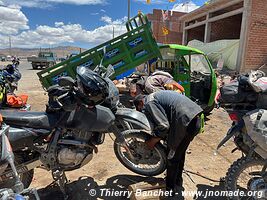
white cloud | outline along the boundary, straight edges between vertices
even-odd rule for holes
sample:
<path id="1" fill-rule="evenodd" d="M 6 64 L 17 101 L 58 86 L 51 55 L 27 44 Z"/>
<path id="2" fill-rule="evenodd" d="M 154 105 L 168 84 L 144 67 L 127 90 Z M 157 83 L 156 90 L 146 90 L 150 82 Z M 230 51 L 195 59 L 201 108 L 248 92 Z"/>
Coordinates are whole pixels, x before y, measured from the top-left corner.
<path id="1" fill-rule="evenodd" d="M 115 31 L 115 36 L 123 34 L 126 30 L 124 22 L 127 17 L 121 19 L 113 20 L 109 17 L 105 15 L 104 20 L 102 18 L 100 19 L 105 22 L 105 25 L 99 27 L 93 30 L 87 30 L 83 28 L 80 24 L 65 24 L 62 22 L 55 22 L 55 26 L 51 26 L 43 25 L 37 26 L 35 30 L 24 31 L 16 36 L 12 37 L 12 45 L 18 47 L 30 48 L 31 47 L 46 47 L 49 45 L 54 45 L 52 46 L 66 44 L 77 42 L 81 42 L 85 44 L 92 45 L 97 45 L 106 41 L 112 39 L 113 27 Z M 0 48 L 8 47 L 8 37 L 2 37 L 0 33 Z"/>
<path id="2" fill-rule="evenodd" d="M 24 7 L 28 7 L 45 8 L 50 7 L 54 4 L 58 4 L 60 3 L 64 4 L 83 5 L 89 5 L 106 4 L 106 0 L 0 0 L 0 5 L 7 5 L 5 6 L 14 5 L 18 5 Z"/>
<path id="3" fill-rule="evenodd" d="M 64 25 L 64 23 L 62 22 L 55 22 L 55 27 L 59 27 Z"/>
<path id="4" fill-rule="evenodd" d="M 127 16 L 123 18 L 114 20 L 108 16 L 104 16 L 100 19 L 105 24 L 93 30 L 88 30 L 83 27 L 79 24 L 66 24 L 63 22 L 55 22 L 54 26 L 42 25 L 36 25 L 36 28 L 32 30 L 29 30 L 28 22 L 27 18 L 21 10 L 22 5 L 14 4 L 16 0 L 10 0 L 10 3 L 7 7 L 6 0 L 0 0 L 0 3 L 4 2 L 4 6 L 0 6 L 0 48 L 7 48 L 9 45 L 9 36 L 11 35 L 12 42 L 12 46 L 17 47 L 29 48 L 34 47 L 46 47 L 49 45 L 61 45 L 73 43 L 78 42 L 90 45 L 90 46 L 99 44 L 111 39 L 113 34 L 113 28 L 115 31 L 115 36 L 120 35 L 126 31 L 125 22 L 127 20 Z M 61 2 L 61 0 L 49 0 L 45 1 L 41 0 L 26 0 L 20 2 L 28 3 L 28 5 L 41 2 L 45 3 L 50 2 Z M 90 3 L 104 2 L 106 0 L 80 0 L 79 4 Z M 65 3 L 70 3 L 75 0 L 66 0 Z M 105 12 L 103 9 L 98 12 Z"/>
<path id="5" fill-rule="evenodd" d="M 189 3 L 178 3 L 173 6 L 172 11 L 185 12 L 187 13 L 192 11 L 200 7 L 198 6 L 194 3 L 191 1 L 187 2 Z"/>
<path id="6" fill-rule="evenodd" d="M 21 30 L 25 30 L 29 29 L 28 23 L 28 19 L 27 18 L 20 9 L 19 7 L 8 7 L 0 6 L 0 34 L 16 34 Z"/>
<path id="7" fill-rule="evenodd" d="M 107 10 L 101 9 L 100 11 L 105 13 L 106 11 Z"/>
<path id="8" fill-rule="evenodd" d="M 98 12 L 94 13 L 91 13 L 89 14 L 95 16 L 98 15 L 100 14 Z"/>
<path id="9" fill-rule="evenodd" d="M 92 5 L 103 4 L 107 2 L 104 0 L 42 0 L 44 1 L 56 3 L 74 4 L 79 5 Z"/>
<path id="10" fill-rule="evenodd" d="M 147 4 L 147 0 L 135 0 L 133 1 L 137 2 L 149 5 L 152 4 L 167 4 L 168 2 L 168 0 L 151 0 L 150 4 Z"/>
<path id="11" fill-rule="evenodd" d="M 101 19 L 101 21 L 105 22 L 109 24 L 113 23 L 112 22 L 112 19 L 108 16 L 102 16 Z"/>
<path id="12" fill-rule="evenodd" d="M 113 25 L 118 25 L 123 24 L 127 21 L 127 17 L 125 16 L 124 18 L 118 19 L 114 21 L 112 21 L 112 18 L 106 15 L 104 16 L 102 16 L 100 20 L 108 24 Z"/>

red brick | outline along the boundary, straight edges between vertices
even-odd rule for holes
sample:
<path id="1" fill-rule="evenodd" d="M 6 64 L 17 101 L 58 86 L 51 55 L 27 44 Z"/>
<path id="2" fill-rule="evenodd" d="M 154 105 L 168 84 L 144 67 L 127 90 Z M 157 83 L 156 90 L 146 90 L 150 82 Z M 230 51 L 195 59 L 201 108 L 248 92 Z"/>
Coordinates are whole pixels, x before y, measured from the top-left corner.
<path id="1" fill-rule="evenodd" d="M 245 62 L 242 71 L 247 72 L 254 69 L 254 70 L 259 68 L 261 66 L 266 63 L 267 65 L 267 14 L 266 16 L 267 10 L 267 5 L 266 0 L 251 0 L 251 4 L 252 2 L 251 15 L 248 20 L 248 35 L 246 49 L 247 50 L 245 54 Z"/>
<path id="2" fill-rule="evenodd" d="M 153 9 L 153 14 L 147 14 L 148 19 L 151 21 L 154 37 L 155 37 L 157 42 L 160 43 L 178 44 L 182 44 L 182 26 L 179 18 L 187 13 L 177 12 L 173 12 L 172 16 L 170 16 L 171 14 L 170 10 L 169 12 L 169 19 L 165 22 L 163 22 L 162 13 L 162 11 L 157 9 Z M 162 27 L 167 27 L 169 30 L 169 34 L 166 36 L 164 36 L 162 31 Z"/>

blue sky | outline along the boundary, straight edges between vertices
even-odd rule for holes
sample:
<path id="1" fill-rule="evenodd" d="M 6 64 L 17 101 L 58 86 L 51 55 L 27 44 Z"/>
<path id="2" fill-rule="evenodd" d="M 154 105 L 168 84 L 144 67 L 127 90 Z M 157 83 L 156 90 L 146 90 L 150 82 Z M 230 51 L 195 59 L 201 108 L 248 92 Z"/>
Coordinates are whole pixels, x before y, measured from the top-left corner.
<path id="1" fill-rule="evenodd" d="M 78 23 L 87 28 L 95 28 L 100 25 L 105 23 L 99 21 L 100 16 L 104 16 L 105 15 L 109 16 L 113 19 L 124 18 L 122 17 L 127 16 L 127 0 L 108 0 L 108 3 L 104 5 L 74 5 L 58 4 L 51 8 L 46 9 L 32 8 L 22 8 L 22 10 L 29 19 L 29 23 L 31 28 L 35 28 L 36 24 L 43 25 L 41 24 L 52 25 L 57 21 L 62 21 L 66 23 Z M 171 9 L 175 3 L 170 3 L 166 0 L 166 3 L 153 3 L 153 0 L 151 0 L 151 4 L 147 4 L 141 1 L 135 0 L 131 0 L 131 15 L 133 16 L 137 14 L 139 9 L 140 10 L 145 13 L 152 12 L 153 9 Z M 206 0 L 197 0 L 193 2 L 199 5 L 203 5 Z M 179 2 L 179 0 L 176 1 Z"/>
<path id="2" fill-rule="evenodd" d="M 127 14 L 127 6 L 128 0 L 23 0 L 0 0 L 0 48 L 4 48 L 8 45 L 7 38 L 11 35 L 14 46 L 23 47 L 39 47 L 63 45 L 76 45 L 88 48 L 109 39 L 112 34 L 112 27 L 114 27 L 116 36 L 125 32 L 124 25 Z M 168 0 L 151 0 L 151 4 L 146 4 L 146 0 L 131 0 L 131 16 L 137 15 L 139 9 L 144 13 L 151 13 L 153 9 L 172 9 L 179 4 L 184 0 L 177 0 L 173 3 L 169 3 Z M 206 0 L 192 0 L 193 3 L 199 6 L 203 5 Z"/>

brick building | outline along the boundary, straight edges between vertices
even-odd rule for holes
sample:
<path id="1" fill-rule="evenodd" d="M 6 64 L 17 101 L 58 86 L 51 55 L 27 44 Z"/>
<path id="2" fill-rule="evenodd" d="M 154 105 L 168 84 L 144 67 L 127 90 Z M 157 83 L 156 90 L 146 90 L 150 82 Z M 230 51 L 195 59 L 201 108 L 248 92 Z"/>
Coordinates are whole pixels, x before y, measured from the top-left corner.
<path id="1" fill-rule="evenodd" d="M 253 69 L 257 69 L 264 64 L 267 64 L 267 0 L 214 0 L 213 2 L 181 17 L 180 18 L 183 29 L 183 44 L 186 45 L 190 40 L 196 39 L 206 43 L 224 39 L 240 39 L 236 70 L 242 72 L 248 72 Z M 264 71 L 267 71 L 265 67 Z"/>
<path id="2" fill-rule="evenodd" d="M 166 11 L 168 16 L 168 18 L 165 22 L 163 19 L 162 10 L 154 9 L 152 14 L 147 14 L 147 16 L 150 22 L 151 22 L 153 33 L 158 43 L 181 44 L 182 42 L 182 37 L 183 33 L 181 24 L 180 17 L 186 14 L 187 13 L 180 12 L 176 12 Z M 164 27 L 165 27 L 169 30 L 169 34 L 168 35 L 164 35 L 162 29 Z"/>

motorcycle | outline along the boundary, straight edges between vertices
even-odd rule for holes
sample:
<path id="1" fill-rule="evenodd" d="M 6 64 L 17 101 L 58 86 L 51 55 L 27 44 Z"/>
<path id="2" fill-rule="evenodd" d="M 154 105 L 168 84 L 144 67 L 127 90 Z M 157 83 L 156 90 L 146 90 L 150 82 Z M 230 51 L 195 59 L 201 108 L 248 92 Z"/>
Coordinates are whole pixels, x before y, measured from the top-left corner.
<path id="1" fill-rule="evenodd" d="M 36 200 L 40 199 L 37 192 L 35 188 L 28 189 L 24 189 L 24 186 L 20 179 L 19 175 L 15 166 L 15 163 L 14 156 L 8 137 L 5 135 L 8 133 L 9 127 L 10 126 L 4 125 L 3 126 L 1 121 L 0 139 L 2 148 L 1 149 L 1 154 L 0 161 L 1 165 L 0 172 L 2 173 L 8 166 L 9 165 L 12 171 L 12 173 L 14 177 L 14 185 L 12 185 L 12 188 L 1 188 L 0 191 L 0 199 L 4 200 L 8 200 L 12 199 L 17 200 L 27 200 L 31 197 L 35 197 Z"/>
<path id="2" fill-rule="evenodd" d="M 21 97 L 17 97 L 14 93 L 15 89 L 16 91 L 18 87 L 18 82 L 21 78 L 21 75 L 19 71 L 15 65 L 8 65 L 7 67 L 2 70 L 0 70 L 0 95 L 1 109 L 6 109 L 11 110 L 11 109 L 15 110 L 19 109 L 22 111 L 28 111 L 32 108 L 31 107 L 30 105 L 25 103 L 25 102 L 19 106 L 18 105 L 14 106 L 14 99 L 19 99 L 19 101 L 23 99 Z M 8 96 L 9 94 L 13 100 L 11 104 L 10 104 Z"/>
<path id="3" fill-rule="evenodd" d="M 8 64 L 2 71 L 1 69 L 1 74 L 2 80 L 4 83 L 6 89 L 8 93 L 14 93 L 14 91 L 18 89 L 18 82 L 21 78 L 21 74 L 18 69 L 18 64 Z"/>
<path id="4" fill-rule="evenodd" d="M 71 171 L 82 167 L 91 161 L 94 153 L 97 153 L 97 146 L 103 144 L 106 133 L 113 133 L 116 138 L 114 142 L 114 148 L 115 154 L 120 162 L 130 170 L 141 175 L 150 176 L 154 176 L 162 173 L 166 168 L 166 162 L 165 149 L 162 144 L 157 144 L 153 150 L 146 148 L 145 141 L 150 138 L 150 125 L 145 115 L 138 111 L 121 106 L 116 97 L 116 87 L 109 78 L 108 71 L 102 74 L 108 82 L 111 95 L 110 104 L 97 105 L 92 108 L 87 106 L 82 97 L 83 95 L 77 86 L 77 82 L 69 77 L 62 77 L 58 84 L 60 95 L 55 95 L 53 87 L 51 90 L 51 102 L 56 102 L 59 108 L 55 109 L 47 109 L 47 112 L 15 112 L 1 111 L 5 122 L 11 127 L 8 136 L 14 151 L 18 171 L 22 181 L 26 188 L 30 185 L 33 176 L 34 168 L 41 167 L 47 170 L 51 170 L 53 179 L 57 182 L 64 195 L 67 196 L 65 188 L 67 181 L 64 171 Z M 0 176 L 0 182 L 7 184 L 13 177 L 9 170 L 5 170 Z M 69 99 L 74 99 L 75 106 L 66 106 Z M 136 128 L 128 130 L 132 127 Z M 112 104 L 112 107 L 107 106 Z"/>
<path id="5" fill-rule="evenodd" d="M 219 106 L 226 110 L 232 122 L 232 126 L 217 147 L 217 151 L 228 141 L 233 137 L 236 148 L 232 152 L 239 150 L 242 152 L 242 157 L 235 161 L 229 168 L 225 178 L 225 189 L 230 192 L 243 191 L 245 195 L 229 196 L 228 199 L 266 199 L 267 195 L 267 175 L 266 171 L 267 165 L 267 156 L 265 147 L 260 146 L 259 141 L 254 138 L 260 132 L 257 128 L 255 132 L 247 128 L 248 127 L 246 119 L 251 116 L 253 112 L 258 113 L 258 105 L 259 95 L 265 95 L 255 92 L 251 86 L 251 82 L 242 78 L 237 81 L 233 82 L 221 88 L 220 93 L 217 99 L 219 103 Z M 238 101 L 235 97 L 240 98 Z"/>

